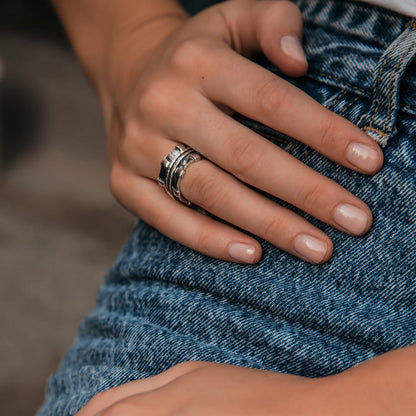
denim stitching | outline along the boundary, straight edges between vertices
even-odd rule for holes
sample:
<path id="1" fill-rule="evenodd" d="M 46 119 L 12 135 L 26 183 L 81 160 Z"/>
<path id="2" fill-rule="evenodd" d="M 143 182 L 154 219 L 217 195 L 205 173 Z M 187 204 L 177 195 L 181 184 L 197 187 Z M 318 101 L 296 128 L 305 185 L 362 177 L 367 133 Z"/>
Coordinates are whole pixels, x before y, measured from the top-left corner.
<path id="1" fill-rule="evenodd" d="M 324 77 L 325 78 L 331 79 L 331 80 L 342 83 L 353 89 L 361 92 L 365 94 L 365 95 L 369 95 L 369 91 L 363 89 L 356 86 L 337 77 L 317 71 L 310 71 L 309 73 Z"/>
<path id="2" fill-rule="evenodd" d="M 367 132 L 367 131 L 371 131 L 376 133 L 381 136 L 384 137 L 388 136 L 388 134 L 382 131 L 371 126 L 366 126 L 362 129 Z"/>
<path id="3" fill-rule="evenodd" d="M 381 75 L 388 61 L 391 56 L 402 43 L 406 41 L 406 40 L 410 35 L 415 27 L 415 22 L 411 25 L 410 29 L 400 43 L 398 42 L 395 46 L 386 56 L 383 63 L 378 72 L 376 83 L 377 85 L 380 81 Z M 391 99 L 393 82 L 394 76 L 397 72 L 401 63 L 406 55 L 414 46 L 413 44 L 402 56 L 393 73 L 391 77 L 390 88 L 388 96 L 389 105 L 389 109 L 388 113 L 386 117 L 388 119 L 390 115 L 391 107 Z M 380 97 L 376 99 L 377 105 L 375 109 L 371 119 L 369 125 L 364 128 L 366 131 L 371 130 L 369 131 L 379 132 L 373 126 L 373 122 L 375 118 L 379 108 L 380 108 L 381 99 Z M 385 123 L 382 135 L 384 137 L 386 136 L 385 131 L 386 125 Z"/>
<path id="4" fill-rule="evenodd" d="M 315 75 L 332 80 L 332 81 L 337 82 L 343 85 L 345 85 L 354 90 L 363 93 L 368 99 L 371 93 L 367 90 L 365 90 L 345 81 L 345 80 L 339 78 L 322 72 L 314 71 L 310 71 L 305 75 L 309 78 L 315 80 L 315 78 L 310 75 Z M 416 106 L 407 105 L 403 105 L 398 107 L 401 109 L 407 109 L 411 110 L 416 111 Z"/>
<path id="5" fill-rule="evenodd" d="M 343 111 L 340 114 L 338 114 L 342 116 L 346 111 L 360 99 L 360 97 L 355 97 L 353 101 L 350 102 L 348 106 L 344 107 Z"/>
<path id="6" fill-rule="evenodd" d="M 389 89 L 388 100 L 388 110 L 386 118 L 387 118 L 388 122 L 384 124 L 383 132 L 385 132 L 387 127 L 387 124 L 390 123 L 391 108 L 392 106 L 391 100 L 393 93 L 393 91 L 394 77 L 398 70 L 404 58 L 410 51 L 416 47 L 416 44 L 413 44 L 402 56 L 394 70 L 394 71 L 391 77 Z"/>
<path id="7" fill-rule="evenodd" d="M 335 98 L 327 107 L 327 109 L 330 109 L 334 107 L 336 103 L 342 99 L 346 94 L 347 96 L 348 91 L 346 90 L 345 90 Z"/>

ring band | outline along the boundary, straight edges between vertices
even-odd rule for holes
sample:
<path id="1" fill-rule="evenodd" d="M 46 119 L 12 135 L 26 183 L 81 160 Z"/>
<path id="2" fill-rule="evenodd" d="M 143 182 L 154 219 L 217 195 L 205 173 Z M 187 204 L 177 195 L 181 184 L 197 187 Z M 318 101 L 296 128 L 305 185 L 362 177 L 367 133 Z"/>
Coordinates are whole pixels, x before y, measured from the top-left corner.
<path id="1" fill-rule="evenodd" d="M 202 156 L 191 147 L 179 144 L 162 160 L 158 179 L 158 183 L 165 188 L 166 192 L 174 199 L 191 207 L 192 203 L 183 197 L 180 189 L 180 185 L 187 169 L 189 165 L 202 159 Z"/>

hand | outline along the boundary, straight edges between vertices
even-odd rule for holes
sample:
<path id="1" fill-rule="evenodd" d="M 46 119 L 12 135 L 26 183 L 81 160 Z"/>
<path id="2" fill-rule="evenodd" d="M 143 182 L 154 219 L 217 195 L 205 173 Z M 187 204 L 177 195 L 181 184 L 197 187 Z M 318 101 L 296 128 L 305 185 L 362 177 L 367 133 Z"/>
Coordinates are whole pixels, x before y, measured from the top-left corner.
<path id="1" fill-rule="evenodd" d="M 128 383 L 97 394 L 76 416 L 110 416 L 114 415 L 133 416 L 151 415 L 164 416 L 183 416 L 187 415 L 210 416 L 260 416 L 264 415 L 293 416 L 311 415 L 308 408 L 316 381 L 310 379 L 261 370 L 256 370 L 229 365 L 204 362 L 183 362 L 156 376 Z"/>
<path id="2" fill-rule="evenodd" d="M 156 182 L 162 159 L 180 142 L 192 147 L 207 159 L 190 165 L 181 184 L 182 195 L 189 201 L 220 218 L 269 242 L 292 254 L 312 263 L 324 263 L 332 255 L 332 243 L 328 236 L 301 217 L 255 192 L 248 184 L 288 202 L 322 221 L 347 233 L 358 236 L 367 232 L 372 222 L 371 212 L 366 204 L 332 181 L 316 172 L 257 134 L 230 118 L 229 114 L 236 111 L 297 139 L 315 149 L 334 161 L 356 171 L 368 174 L 376 172 L 382 165 L 383 155 L 377 144 L 351 123 L 327 110 L 298 89 L 247 59 L 252 52 L 261 49 L 274 64 L 287 74 L 297 76 L 306 72 L 307 66 L 300 48 L 302 24 L 300 12 L 292 3 L 283 1 L 226 1 L 191 18 L 159 18 L 140 28 L 131 23 L 117 33 L 109 49 L 104 74 L 99 84 L 109 138 L 109 152 L 111 164 L 111 187 L 115 196 L 125 207 L 164 234 L 184 245 L 215 258 L 246 263 L 256 263 L 261 257 L 261 247 L 255 239 L 232 227 L 219 222 L 171 199 Z"/>
<path id="3" fill-rule="evenodd" d="M 260 416 L 264 415 L 289 416 L 366 416 L 370 415 L 385 416 L 414 416 L 416 407 L 416 387 L 415 366 L 416 346 L 411 346 L 383 354 L 337 375 L 313 379 L 268 371 L 207 362 L 183 362 L 156 376 L 128 383 L 97 394 L 76 416 L 110 416 L 114 415 L 133 416 L 149 415 L 166 416 L 208 415 L 225 416 Z"/>

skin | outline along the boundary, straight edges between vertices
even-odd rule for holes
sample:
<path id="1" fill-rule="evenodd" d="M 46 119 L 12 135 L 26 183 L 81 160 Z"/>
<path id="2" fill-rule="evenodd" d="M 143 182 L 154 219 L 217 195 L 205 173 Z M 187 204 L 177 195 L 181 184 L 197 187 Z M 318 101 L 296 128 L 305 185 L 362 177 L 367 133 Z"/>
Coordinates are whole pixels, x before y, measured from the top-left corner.
<path id="1" fill-rule="evenodd" d="M 312 263 L 323 263 L 331 257 L 333 246 L 328 236 L 301 217 L 260 195 L 252 187 L 260 189 L 290 203 L 324 222 L 353 235 L 364 235 L 372 225 L 372 215 L 367 205 L 339 185 L 305 165 L 268 141 L 228 116 L 235 111 L 257 120 L 299 140 L 346 167 L 367 174 L 375 173 L 383 164 L 383 155 L 377 144 L 353 124 L 326 109 L 300 90 L 246 58 L 261 49 L 275 65 L 292 77 L 306 73 L 307 63 L 300 53 L 290 54 L 281 39 L 301 40 L 302 22 L 299 10 L 291 3 L 283 1 L 229 1 L 210 8 L 190 19 L 174 1 L 139 2 L 89 1 L 66 2 L 54 0 L 77 52 L 101 99 L 108 136 L 108 146 L 111 169 L 110 180 L 112 191 L 122 205 L 167 236 L 201 253 L 223 260 L 255 263 L 261 258 L 261 246 L 255 239 L 230 225 L 226 225 L 174 201 L 157 183 L 161 160 L 180 142 L 191 146 L 207 159 L 190 166 L 181 184 L 182 196 L 212 214 L 275 245 L 281 249 Z M 360 211 L 365 222 L 355 229 L 339 223 L 336 217 L 337 207 L 347 204 Z M 351 145 L 366 145 L 376 160 L 363 160 L 361 168 L 351 162 Z M 301 251 L 299 244 L 309 237 L 319 246 L 319 250 Z M 235 247 L 241 247 L 237 257 Z"/>
<path id="2" fill-rule="evenodd" d="M 76 416 L 137 416 L 141 415 L 164 416 L 212 415 L 265 416 L 352 416 L 410 416 L 415 414 L 416 404 L 415 347 L 408 347 L 401 350 L 390 352 L 337 375 L 313 379 L 267 371 L 207 362 L 187 362 L 181 363 L 156 376 L 128 383 L 97 394 Z"/>
<path id="3" fill-rule="evenodd" d="M 171 199 L 156 182 L 161 161 L 179 142 L 191 146 L 207 159 L 190 166 L 180 187 L 185 198 L 241 229 L 253 233 L 282 249 L 312 263 L 324 263 L 332 255 L 332 243 L 327 235 L 292 212 L 262 197 L 252 187 L 260 189 L 289 202 L 332 226 L 355 235 L 363 235 L 372 224 L 371 213 L 366 204 L 335 183 L 306 166 L 253 132 L 232 120 L 229 115 L 236 111 L 300 140 L 336 162 L 364 174 L 374 174 L 383 164 L 383 153 L 372 140 L 354 125 L 324 108 L 301 91 L 246 59 L 261 49 L 275 65 L 292 77 L 306 73 L 307 64 L 300 53 L 289 53 L 282 40 L 287 36 L 300 40 L 302 35 L 302 23 L 299 11 L 293 4 L 283 1 L 228 0 L 190 19 L 174 0 L 53 0 L 81 63 L 100 97 L 108 136 L 108 148 L 111 170 L 110 179 L 112 191 L 122 205 L 167 236 L 199 252 L 222 260 L 255 263 L 261 258 L 261 247 L 255 239 L 231 226 L 222 224 Z M 411 347 L 386 354 L 338 375 L 314 380 L 272 372 L 212 363 L 182 363 L 155 377 L 126 384 L 98 394 L 78 415 L 223 415 L 412 415 L 416 407 L 415 348 Z M 365 218 L 364 224 L 354 230 L 339 224 L 334 217 L 339 204 L 347 204 L 361 210 Z M 312 236 L 326 248 L 321 256 L 304 256 L 296 246 L 297 238 L 303 235 Z M 357 143 L 368 148 L 374 158 L 352 163 L 350 146 Z M 237 259 L 231 249 L 235 243 L 251 248 Z"/>

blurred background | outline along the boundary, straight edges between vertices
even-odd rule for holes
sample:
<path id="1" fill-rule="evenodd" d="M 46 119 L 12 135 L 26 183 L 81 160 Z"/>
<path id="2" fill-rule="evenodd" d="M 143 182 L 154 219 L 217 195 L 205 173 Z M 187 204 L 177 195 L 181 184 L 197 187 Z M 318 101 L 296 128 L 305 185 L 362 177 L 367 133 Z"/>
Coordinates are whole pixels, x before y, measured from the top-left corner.
<path id="1" fill-rule="evenodd" d="M 43 398 L 46 378 L 57 366 L 62 355 L 72 341 L 80 318 L 93 308 L 95 292 L 126 238 L 135 220 L 114 201 L 108 187 L 108 169 L 105 152 L 105 135 L 98 102 L 68 44 L 57 19 L 46 0 L 0 0 L 0 59 L 2 63 L 0 87 L 0 354 L 0 415 L 34 415 Z"/>

